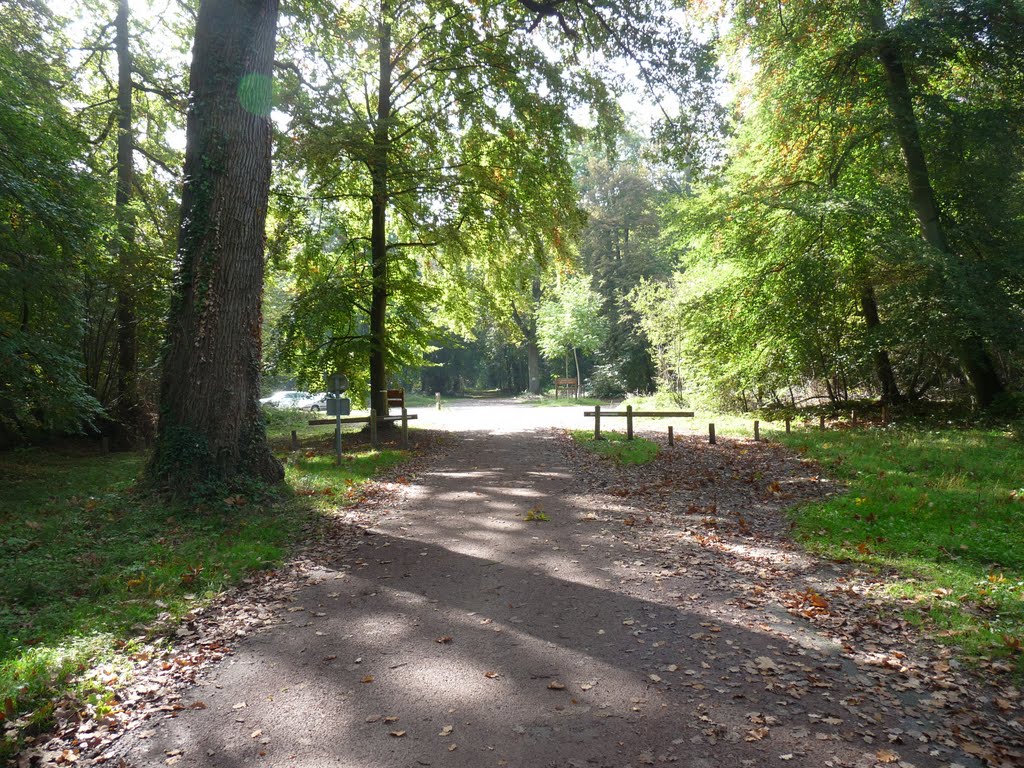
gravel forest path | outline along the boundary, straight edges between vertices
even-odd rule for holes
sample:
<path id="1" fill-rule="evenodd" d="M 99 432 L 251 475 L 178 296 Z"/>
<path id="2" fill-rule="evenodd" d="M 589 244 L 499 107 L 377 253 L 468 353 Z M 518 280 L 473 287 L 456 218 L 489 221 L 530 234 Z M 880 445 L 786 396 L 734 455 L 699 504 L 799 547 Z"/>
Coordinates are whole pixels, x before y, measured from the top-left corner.
<path id="1" fill-rule="evenodd" d="M 240 640 L 233 650 L 181 693 L 174 711 L 155 711 L 107 754 L 130 766 L 415 768 L 420 767 L 639 768 L 643 766 L 944 766 L 1021 765 L 1016 692 L 975 689 L 941 650 L 925 648 L 902 622 L 880 620 L 862 593 L 865 579 L 809 557 L 787 540 L 786 505 L 830 490 L 809 465 L 773 446 L 726 440 L 716 447 L 686 436 L 652 466 L 634 470 L 592 458 L 559 432 L 520 420 L 499 429 L 460 432 L 413 477 L 349 555 L 321 565 L 306 584 L 289 592 L 268 626 Z"/>

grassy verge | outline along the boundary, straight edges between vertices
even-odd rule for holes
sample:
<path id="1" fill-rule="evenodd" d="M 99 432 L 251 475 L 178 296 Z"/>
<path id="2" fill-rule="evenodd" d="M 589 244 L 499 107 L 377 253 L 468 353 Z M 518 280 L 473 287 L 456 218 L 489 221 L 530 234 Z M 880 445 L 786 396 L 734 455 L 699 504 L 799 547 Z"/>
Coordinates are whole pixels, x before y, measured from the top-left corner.
<path id="1" fill-rule="evenodd" d="M 573 430 L 571 434 L 574 440 L 595 453 L 612 458 L 622 464 L 645 464 L 651 461 L 657 456 L 659 449 L 658 443 L 638 437 L 629 442 L 624 434 L 612 432 L 603 433 L 602 438 L 599 442 L 594 440 L 593 432 L 584 430 Z"/>
<path id="2" fill-rule="evenodd" d="M 531 405 L 538 407 L 581 407 L 599 405 L 606 405 L 606 401 L 597 398 L 589 397 L 582 397 L 578 399 L 572 398 L 556 398 L 552 396 L 542 396 L 539 398 L 531 398 L 529 401 Z"/>
<path id="3" fill-rule="evenodd" d="M 24 734 L 47 726 L 55 701 L 70 695 L 102 713 L 111 692 L 80 674 L 100 663 L 120 664 L 135 650 L 136 638 L 147 636 L 156 619 L 173 621 L 252 572 L 279 564 L 308 521 L 357 497 L 364 480 L 403 458 L 400 451 L 372 451 L 347 455 L 341 467 L 314 451 L 291 456 L 286 463 L 289 488 L 226 498 L 194 510 L 135 493 L 132 486 L 144 460 L 139 454 L 75 457 L 35 449 L 0 453 L 0 721 L 24 719 Z M 17 740 L 0 740 L 0 759 L 16 752 Z"/>
<path id="4" fill-rule="evenodd" d="M 638 418 L 634 420 L 638 428 L 662 428 L 670 424 L 674 426 L 678 433 L 693 432 L 707 435 L 709 423 L 715 423 L 716 435 L 721 436 L 744 438 L 753 438 L 753 420 L 759 419 L 761 434 L 765 436 L 775 432 L 784 433 L 785 425 L 784 420 L 772 421 L 756 414 L 731 414 L 692 408 L 688 405 L 681 405 L 663 394 L 644 396 L 632 395 L 623 402 L 618 410 L 624 410 L 627 405 L 631 405 L 635 411 L 694 411 L 694 417 L 651 418 Z"/>
<path id="5" fill-rule="evenodd" d="M 797 510 L 798 534 L 810 549 L 828 557 L 896 571 L 900 578 L 889 586 L 891 596 L 914 600 L 917 608 L 906 613 L 908 618 L 974 657 L 1008 657 L 1024 673 L 1024 443 L 998 431 L 906 428 L 818 432 L 808 430 L 781 437 L 786 445 L 821 462 L 823 466 L 848 484 L 848 493 Z"/>

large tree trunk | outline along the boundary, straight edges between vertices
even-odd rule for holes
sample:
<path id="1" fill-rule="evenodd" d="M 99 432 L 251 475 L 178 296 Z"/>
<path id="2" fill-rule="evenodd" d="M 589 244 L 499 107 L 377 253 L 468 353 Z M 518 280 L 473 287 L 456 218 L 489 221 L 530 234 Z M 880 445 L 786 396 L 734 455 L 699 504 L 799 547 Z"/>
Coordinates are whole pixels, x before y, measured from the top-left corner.
<path id="1" fill-rule="evenodd" d="M 885 74 L 887 99 L 890 113 L 905 162 L 912 208 L 918 221 L 922 238 L 932 247 L 951 260 L 955 257 L 951 252 L 941 218 L 940 210 L 932 187 L 901 51 L 887 37 L 889 30 L 883 13 L 876 1 L 868 5 L 868 21 L 874 34 L 878 37 L 877 56 Z M 1004 388 L 996 367 L 980 335 L 971 330 L 959 341 L 956 350 L 960 362 L 974 390 L 979 405 L 986 408 Z"/>
<path id="2" fill-rule="evenodd" d="M 183 494 L 193 490 L 193 485 L 249 479 L 280 483 L 284 470 L 269 448 L 258 400 L 261 365 L 261 303 L 263 283 L 265 231 L 271 169 L 271 79 L 279 0 L 202 0 L 198 16 L 192 63 L 177 276 L 171 309 L 168 345 L 163 367 L 158 442 L 149 468 L 150 478 Z"/>
<path id="3" fill-rule="evenodd" d="M 114 255 L 118 265 L 116 308 L 117 335 L 116 340 L 117 359 L 115 420 L 112 444 L 116 450 L 131 450 L 137 447 L 140 435 L 140 410 L 137 380 L 137 326 L 134 275 L 135 224 L 130 207 L 134 172 L 133 163 L 134 138 L 133 111 L 132 61 L 129 45 L 129 0 L 120 0 L 115 21 L 115 48 L 118 62 L 116 163 L 117 175 L 115 198 L 116 235 L 113 241 Z"/>
<path id="4" fill-rule="evenodd" d="M 387 413 L 387 354 L 386 317 L 388 286 L 387 218 L 391 106 L 392 97 L 391 26 L 388 20 L 389 8 L 388 0 L 381 0 L 378 33 L 379 55 L 379 80 L 377 114 L 374 129 L 374 151 L 369 165 L 372 183 L 371 253 L 372 281 L 370 316 L 370 403 L 380 417 Z M 379 426 L 383 427 L 391 423 L 381 422 Z"/>
<path id="5" fill-rule="evenodd" d="M 888 351 L 881 347 L 873 353 L 875 370 L 881 389 L 881 402 L 886 405 L 898 403 L 902 398 L 892 366 Z M 878 330 L 881 326 L 876 297 L 873 286 L 869 283 L 865 283 L 861 291 L 861 306 L 868 329 L 873 332 Z"/>

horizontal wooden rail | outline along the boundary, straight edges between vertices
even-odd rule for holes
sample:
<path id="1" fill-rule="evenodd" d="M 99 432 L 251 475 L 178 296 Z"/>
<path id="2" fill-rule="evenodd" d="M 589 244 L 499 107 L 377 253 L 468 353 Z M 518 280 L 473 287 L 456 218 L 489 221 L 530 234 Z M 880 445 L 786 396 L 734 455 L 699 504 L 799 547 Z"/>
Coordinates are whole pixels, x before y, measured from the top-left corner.
<path id="1" fill-rule="evenodd" d="M 408 422 L 418 418 L 418 416 L 408 414 L 407 409 L 403 407 L 401 415 L 391 416 L 377 416 L 373 408 L 368 416 L 359 416 L 339 417 L 324 419 L 312 419 L 308 421 L 309 426 L 332 425 L 336 426 L 336 447 L 339 464 L 341 460 L 341 436 L 340 423 L 368 423 L 370 430 L 370 439 L 372 447 L 378 448 L 377 431 L 377 425 L 378 421 L 393 422 L 401 422 L 402 440 L 403 448 L 409 449 L 408 430 Z"/>
<path id="2" fill-rule="evenodd" d="M 693 417 L 695 413 L 684 411 L 634 411 L 631 405 L 627 405 L 626 411 L 602 411 L 599 405 L 592 411 L 584 411 L 584 417 L 594 417 L 594 440 L 601 440 L 601 420 L 602 416 L 615 417 L 625 417 L 627 421 L 627 440 L 633 440 L 633 418 L 638 417 L 652 417 L 656 418 L 673 417 Z"/>
<path id="3" fill-rule="evenodd" d="M 599 412 L 601 417 L 627 417 L 630 415 L 634 417 L 692 417 L 696 414 L 694 412 L 678 411 L 647 412 L 635 411 L 631 412 L 623 411 L 602 411 Z M 585 417 L 596 416 L 598 412 L 594 411 L 589 411 L 584 413 Z"/>
<path id="4" fill-rule="evenodd" d="M 370 416 L 351 416 L 340 418 L 340 423 L 364 423 L 369 421 Z M 335 425 L 337 421 L 334 417 L 327 419 L 315 419 L 307 421 L 310 426 L 331 425 Z M 404 420 L 402 416 L 399 415 L 395 416 L 383 416 L 375 418 L 378 421 L 384 421 L 395 422 Z M 419 417 L 413 413 L 404 418 L 408 420 L 414 420 Z"/>

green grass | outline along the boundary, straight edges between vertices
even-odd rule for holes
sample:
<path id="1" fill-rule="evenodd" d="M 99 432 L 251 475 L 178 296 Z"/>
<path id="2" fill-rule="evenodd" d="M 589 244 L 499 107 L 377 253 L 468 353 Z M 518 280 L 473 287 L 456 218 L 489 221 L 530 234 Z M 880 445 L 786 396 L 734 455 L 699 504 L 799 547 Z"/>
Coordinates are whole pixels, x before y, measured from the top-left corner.
<path id="1" fill-rule="evenodd" d="M 635 437 L 632 441 L 627 440 L 625 434 L 616 432 L 602 432 L 602 440 L 594 441 L 593 431 L 579 430 L 573 430 L 571 434 L 574 440 L 593 452 L 603 456 L 611 458 L 623 464 L 647 464 L 657 456 L 659 449 L 658 444 L 650 440 Z"/>
<path id="2" fill-rule="evenodd" d="M 625 410 L 627 405 L 631 405 L 635 411 L 692 411 L 695 415 L 691 417 L 651 418 L 638 418 L 634 420 L 638 428 L 662 428 L 672 423 L 678 433 L 691 432 L 707 435 L 709 423 L 714 423 L 717 436 L 748 438 L 753 437 L 753 424 L 755 419 L 760 420 L 760 430 L 763 437 L 775 433 L 784 433 L 784 420 L 770 421 L 757 414 L 732 414 L 692 408 L 688 405 L 676 403 L 673 398 L 663 394 L 642 396 L 633 395 L 623 401 L 617 410 Z"/>
<path id="3" fill-rule="evenodd" d="M 834 559 L 847 560 L 895 572 L 898 577 L 887 590 L 890 596 L 915 601 L 905 615 L 942 639 L 958 646 L 969 656 L 1010 657 L 1020 675 L 1024 670 L 1024 553 L 1024 444 L 999 431 L 907 428 L 824 431 L 808 430 L 780 437 L 786 445 L 820 462 L 826 470 L 848 483 L 848 493 L 797 510 L 797 533 L 809 549 Z"/>
<path id="4" fill-rule="evenodd" d="M 69 695 L 101 712 L 112 704 L 110 687 L 81 673 L 103 663 L 119 669 L 158 620 L 175 620 L 254 571 L 279 564 L 308 523 L 359 496 L 363 481 L 402 459 L 400 451 L 372 451 L 347 455 L 339 468 L 332 457 L 313 451 L 288 457 L 286 469 L 289 489 L 257 490 L 248 498 L 236 495 L 191 509 L 135 492 L 132 485 L 144 462 L 140 454 L 74 457 L 33 449 L 0 454 L 0 721 L 12 713 L 28 717 L 27 733 L 46 726 L 56 700 Z M 0 759 L 14 753 L 18 743 L 0 740 Z"/>

